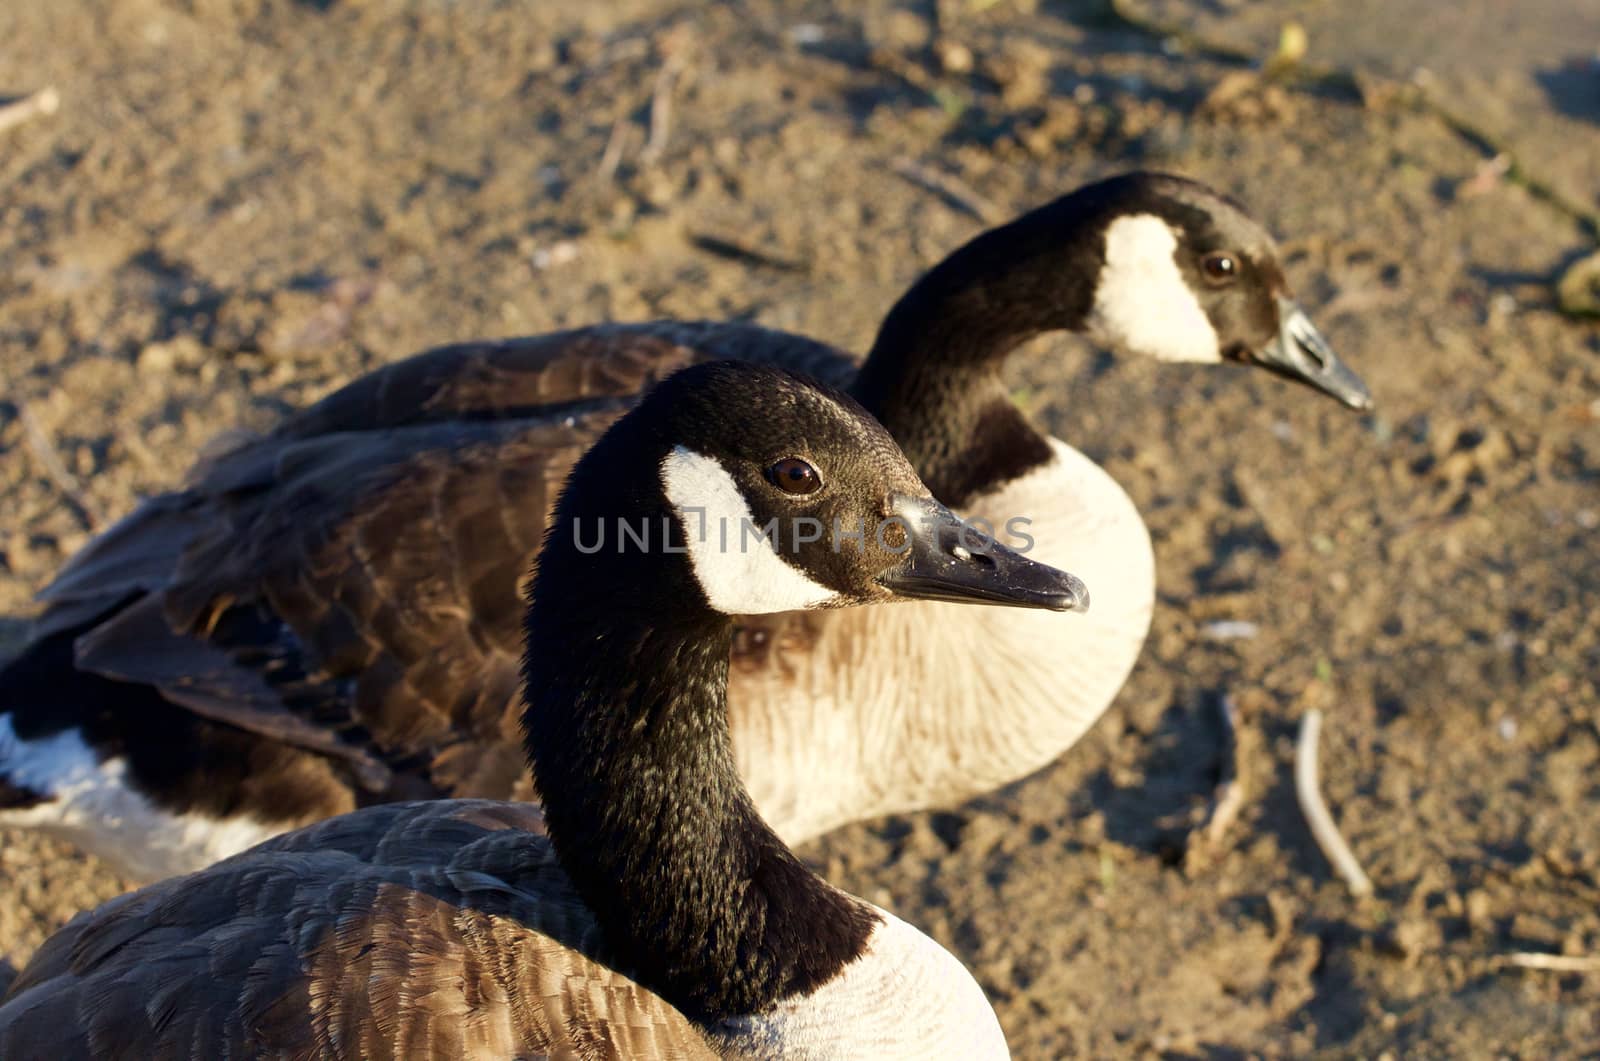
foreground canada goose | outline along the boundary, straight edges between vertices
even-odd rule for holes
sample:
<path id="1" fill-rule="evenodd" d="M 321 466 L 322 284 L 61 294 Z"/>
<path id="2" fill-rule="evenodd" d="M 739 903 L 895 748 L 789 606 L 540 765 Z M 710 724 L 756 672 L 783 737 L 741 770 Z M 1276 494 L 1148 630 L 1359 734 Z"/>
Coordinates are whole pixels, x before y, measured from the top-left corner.
<path id="1" fill-rule="evenodd" d="M 1020 516 L 1037 558 L 1108 579 L 1093 615 L 1074 623 L 1042 612 L 1023 617 L 1002 645 L 982 636 L 982 618 L 940 604 L 750 618 L 736 634 L 730 696 L 737 762 L 764 817 L 791 844 L 852 820 L 956 801 L 1023 777 L 1068 749 L 1111 702 L 1140 653 L 1154 599 L 1154 564 L 1144 523 L 1121 487 L 1083 454 L 1035 429 L 1010 401 L 1000 373 L 1008 353 L 1043 331 L 1076 330 L 1124 351 L 1172 361 L 1257 363 L 1362 408 L 1368 396 L 1291 300 L 1270 236 L 1231 201 L 1181 178 L 1137 173 L 1089 186 L 976 238 L 916 283 L 890 312 L 860 374 L 847 354 L 806 339 L 739 323 L 603 325 L 543 337 L 438 349 L 366 375 L 259 438 L 201 463 L 186 489 L 153 498 L 82 551 L 47 589 L 36 639 L 0 676 L 0 824 L 53 828 L 146 879 L 195 869 L 286 829 L 376 801 L 439 796 L 528 797 L 516 736 L 520 601 L 515 590 L 541 540 L 556 483 L 648 382 L 694 361 L 725 357 L 780 363 L 849 387 L 882 420 L 940 499 L 1001 529 Z"/>
<path id="2" fill-rule="evenodd" d="M 664 382 L 580 459 L 558 504 L 525 615 L 525 740 L 544 806 L 471 800 L 397 804 L 355 812 L 279 838 L 209 869 L 124 896 L 78 918 L 43 946 L 0 1007 L 0 1056 L 70 1058 L 760 1057 L 851 1058 L 1006 1057 L 1005 1038 L 979 986 L 954 958 L 914 928 L 815 877 L 761 820 L 734 766 L 725 702 L 734 614 L 832 608 L 908 596 L 1072 611 L 1088 602 L 1078 579 L 973 536 L 926 491 L 889 436 L 854 402 L 770 366 L 720 362 L 687 369 Z M 597 549 L 598 528 L 627 525 L 633 534 Z M 989 615 L 989 639 L 1009 637 L 1005 616 Z"/>

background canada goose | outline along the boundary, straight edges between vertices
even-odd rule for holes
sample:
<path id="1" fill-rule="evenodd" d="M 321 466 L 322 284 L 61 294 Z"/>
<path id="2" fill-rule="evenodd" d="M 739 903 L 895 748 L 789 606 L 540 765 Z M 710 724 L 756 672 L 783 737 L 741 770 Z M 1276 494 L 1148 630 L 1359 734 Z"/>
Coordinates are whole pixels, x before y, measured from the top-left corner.
<path id="1" fill-rule="evenodd" d="M 1069 748 L 1114 698 L 1141 649 L 1154 598 L 1153 564 L 1145 524 L 1120 486 L 1084 455 L 1036 430 L 1010 400 L 1000 375 L 1006 355 L 1042 331 L 1080 330 L 1113 347 L 1170 361 L 1257 363 L 1362 408 L 1368 396 L 1291 300 L 1271 238 L 1234 203 L 1200 185 L 1170 176 L 1135 174 L 1088 186 L 972 240 L 916 283 L 889 313 L 861 373 L 843 352 L 799 337 L 741 324 L 604 325 L 530 339 L 438 349 L 365 376 L 259 438 L 201 462 L 187 489 L 154 498 L 85 549 L 46 591 L 37 640 L 0 675 L 0 775 L 9 787 L 0 824 L 54 828 L 146 879 L 196 868 L 282 830 L 374 801 L 438 796 L 530 796 L 515 737 L 519 584 L 540 541 L 556 486 L 576 459 L 650 381 L 706 357 L 775 361 L 850 387 L 883 421 L 939 498 L 1004 530 L 1015 516 L 1042 560 L 1106 575 L 1094 615 L 1072 625 L 1045 613 L 1022 617 L 1004 645 L 983 637 L 982 619 L 935 603 L 864 613 L 805 613 L 749 619 L 735 638 L 731 696 L 735 751 L 758 806 L 783 838 L 794 843 L 847 821 L 962 799 L 1024 776 Z"/>
<path id="2" fill-rule="evenodd" d="M 43 947 L 0 1007 L 0 1056 L 61 1058 L 278 1056 L 344 1058 L 568 1056 L 617 1057 L 995 1058 L 1008 1055 L 1002 1032 L 979 986 L 952 956 L 913 928 L 815 877 L 761 820 L 734 767 L 725 700 L 734 612 L 846 606 L 907 595 L 1072 610 L 1087 600 L 1077 579 L 999 547 L 977 556 L 963 548 L 956 518 L 930 497 L 889 436 L 852 402 L 772 367 L 722 362 L 673 375 L 580 459 L 558 505 L 526 613 L 526 746 L 540 780 L 543 808 L 475 800 L 396 804 L 353 813 L 277 839 L 210 869 L 133 892 L 77 919 Z M 585 527 L 617 521 L 671 538 L 594 550 Z M 804 533 L 809 523 L 867 530 L 856 541 Z M 771 540 L 722 539 L 720 528 L 772 527 Z"/>

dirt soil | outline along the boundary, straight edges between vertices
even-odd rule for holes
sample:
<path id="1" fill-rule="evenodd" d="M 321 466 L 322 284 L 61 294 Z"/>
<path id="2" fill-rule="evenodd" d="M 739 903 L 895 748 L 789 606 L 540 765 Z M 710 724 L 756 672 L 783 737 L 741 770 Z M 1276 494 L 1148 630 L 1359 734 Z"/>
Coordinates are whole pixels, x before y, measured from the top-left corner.
<path id="1" fill-rule="evenodd" d="M 1257 373 L 1118 362 L 1067 339 L 1042 341 L 1016 362 L 1016 394 L 1043 423 L 1105 464 L 1134 494 L 1155 535 L 1162 591 L 1152 637 L 1134 677 L 1095 731 L 1050 770 L 970 806 L 845 829 L 806 851 L 836 881 L 921 925 L 976 970 L 1019 1056 L 1600 1056 L 1600 972 L 1522 969 L 1512 954 L 1600 956 L 1600 329 L 1556 312 L 1552 280 L 1593 246 L 1593 234 L 1525 186 L 1530 177 L 1588 211 L 1600 186 L 1600 5 L 1538 0 L 1416 5 L 1164 0 L 1146 10 L 1228 46 L 1210 49 L 1141 31 L 1098 2 L 781 3 L 291 2 L 287 0 L 55 0 L 0 4 L 0 96 L 56 87 L 61 109 L 0 133 L 0 640 L 15 647 L 35 591 L 90 532 L 173 481 L 211 435 L 272 420 L 374 365 L 447 341 L 618 319 L 745 316 L 864 350 L 882 313 L 916 274 L 983 227 L 1095 177 L 1137 165 L 1182 171 L 1238 194 L 1287 241 L 1291 277 L 1329 338 L 1371 384 L 1380 408 L 1365 418 Z M 124 886 L 89 857 L 34 836 L 0 835 L 0 955 L 18 963 L 71 914 Z M 1296 803 L 1291 767 L 1299 719 L 1323 711 L 1322 791 L 1377 892 L 1353 899 L 1312 841 Z M 1265 85 L 1223 51 L 1268 57 L 1289 17 L 1309 30 L 1309 61 L 1345 71 L 1310 83 Z M 1214 841 L 1200 828 L 1234 759 L 1245 801 Z M 1417 85 L 1469 117 L 1492 142 L 1463 136 L 1391 78 Z M 1224 701 L 1238 708 L 1237 749 L 1219 719 Z"/>

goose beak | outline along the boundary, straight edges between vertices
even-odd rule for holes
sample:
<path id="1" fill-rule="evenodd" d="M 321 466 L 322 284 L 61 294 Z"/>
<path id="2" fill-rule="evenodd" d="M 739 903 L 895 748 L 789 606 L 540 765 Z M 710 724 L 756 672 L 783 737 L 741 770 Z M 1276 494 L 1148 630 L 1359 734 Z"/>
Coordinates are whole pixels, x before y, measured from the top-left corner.
<path id="1" fill-rule="evenodd" d="M 1057 611 L 1086 611 L 1089 603 L 1088 589 L 1078 577 L 1029 559 L 965 523 L 944 506 L 931 498 L 900 496 L 893 501 L 894 522 L 906 529 L 906 543 L 899 551 L 899 561 L 876 580 L 899 597 L 1046 609 Z M 892 547 L 894 538 L 884 535 Z"/>
<path id="2" fill-rule="evenodd" d="M 1373 403 L 1369 390 L 1359 377 L 1336 356 L 1327 342 L 1297 302 L 1287 297 L 1279 297 L 1278 304 L 1280 327 L 1278 335 L 1255 355 L 1256 362 L 1280 375 L 1305 383 L 1329 395 L 1352 409 L 1363 410 L 1371 407 Z"/>

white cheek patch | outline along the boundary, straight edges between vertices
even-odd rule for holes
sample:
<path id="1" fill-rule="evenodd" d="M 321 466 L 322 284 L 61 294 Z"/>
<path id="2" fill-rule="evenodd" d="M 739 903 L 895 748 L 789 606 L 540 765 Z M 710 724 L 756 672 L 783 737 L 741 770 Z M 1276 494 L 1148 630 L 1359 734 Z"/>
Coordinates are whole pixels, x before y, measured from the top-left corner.
<path id="1" fill-rule="evenodd" d="M 1096 340 L 1119 350 L 1172 362 L 1220 362 L 1219 338 L 1175 261 L 1178 238 L 1167 222 L 1153 215 L 1141 214 L 1117 218 L 1105 231 L 1105 261 L 1098 280 L 1087 330 Z"/>
<path id="2" fill-rule="evenodd" d="M 815 582 L 784 560 L 761 532 L 735 480 L 719 462 L 680 446 L 664 458 L 661 473 L 667 499 L 676 509 L 685 532 L 688 554 L 695 576 L 712 607 L 725 614 L 764 614 L 816 608 L 837 601 L 839 594 Z"/>

